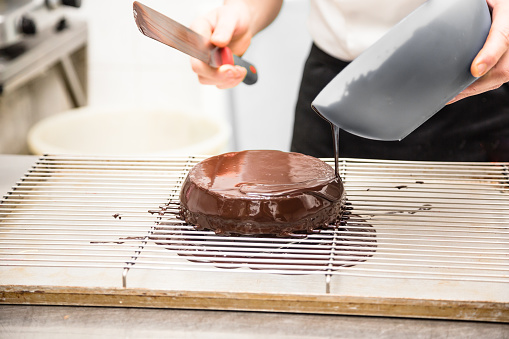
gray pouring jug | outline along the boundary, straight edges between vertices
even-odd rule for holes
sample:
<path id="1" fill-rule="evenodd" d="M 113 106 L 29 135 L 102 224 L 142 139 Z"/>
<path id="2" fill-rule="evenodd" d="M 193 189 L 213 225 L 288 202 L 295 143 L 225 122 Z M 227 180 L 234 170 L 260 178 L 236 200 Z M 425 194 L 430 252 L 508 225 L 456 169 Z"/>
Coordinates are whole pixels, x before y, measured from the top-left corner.
<path id="1" fill-rule="evenodd" d="M 476 80 L 470 72 L 471 63 L 484 44 L 491 25 L 490 11 L 485 0 L 429 0 L 411 13 L 353 61 L 322 90 L 312 103 L 313 109 L 328 121 L 342 129 L 359 136 L 377 140 L 401 140 L 435 114 L 457 95 Z"/>

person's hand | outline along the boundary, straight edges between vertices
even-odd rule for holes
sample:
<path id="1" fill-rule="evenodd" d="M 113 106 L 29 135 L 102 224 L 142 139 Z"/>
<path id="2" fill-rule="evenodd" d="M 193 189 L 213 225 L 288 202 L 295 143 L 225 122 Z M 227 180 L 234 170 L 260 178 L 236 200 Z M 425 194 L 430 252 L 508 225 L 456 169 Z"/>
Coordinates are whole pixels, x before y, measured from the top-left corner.
<path id="1" fill-rule="evenodd" d="M 505 0 L 487 0 L 488 5 L 492 11 L 492 26 L 487 39 L 483 47 L 474 60 L 471 66 L 471 72 L 474 77 L 481 77 L 453 99 L 449 103 L 455 102 L 464 98 L 499 88 L 500 86 L 509 81 L 509 1 Z"/>
<path id="2" fill-rule="evenodd" d="M 250 15 L 248 8 L 240 2 L 234 2 L 234 3 L 222 6 L 195 20 L 191 25 L 191 29 L 209 39 L 213 45 L 220 47 L 224 47 L 228 46 L 234 54 L 241 56 L 247 49 L 251 42 L 252 34 L 249 29 Z M 207 85 L 214 85 L 221 89 L 231 88 L 239 84 L 246 77 L 247 70 L 241 66 L 227 65 L 223 65 L 218 68 L 214 68 L 195 58 L 191 58 L 191 64 L 192 70 L 198 75 L 199 83 Z"/>

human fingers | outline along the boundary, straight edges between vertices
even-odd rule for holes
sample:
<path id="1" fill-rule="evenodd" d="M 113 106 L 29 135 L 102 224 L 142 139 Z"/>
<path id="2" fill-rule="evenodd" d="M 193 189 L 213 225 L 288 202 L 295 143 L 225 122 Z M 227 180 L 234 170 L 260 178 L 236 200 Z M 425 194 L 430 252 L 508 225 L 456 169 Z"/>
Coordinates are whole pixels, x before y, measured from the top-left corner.
<path id="1" fill-rule="evenodd" d="M 250 43 L 251 35 L 248 29 L 249 23 L 249 15 L 247 9 L 239 5 L 234 6 L 230 5 L 220 7 L 213 10 L 205 15 L 197 19 L 191 24 L 190 28 L 203 36 L 214 45 L 220 47 L 224 47 L 228 46 L 235 54 L 242 55 L 247 49 Z"/>
<path id="2" fill-rule="evenodd" d="M 244 16 L 241 11 L 234 10 L 233 6 L 222 6 L 195 20 L 191 25 L 191 29 L 202 35 L 214 45 L 220 47 L 230 46 L 234 53 L 241 54 L 247 49 L 248 43 L 242 48 L 242 44 L 234 43 L 236 41 L 243 40 L 243 38 L 234 38 L 234 34 L 241 36 L 245 34 L 243 24 L 239 26 L 239 22 L 243 22 L 237 18 Z M 230 88 L 235 86 L 241 82 L 245 77 L 247 72 L 244 68 L 238 66 L 226 65 L 216 68 L 210 66 L 196 59 L 191 58 L 191 64 L 192 70 L 196 73 L 201 84 L 215 85 L 219 88 Z M 250 41 L 250 37 L 246 40 Z"/>
<path id="3" fill-rule="evenodd" d="M 450 104 L 462 99 L 498 88 L 503 84 L 509 81 L 509 1 L 487 0 L 488 5 L 492 8 L 492 26 L 485 44 L 474 60 L 471 66 L 471 73 L 476 77 L 480 77 L 478 80 L 464 90 L 447 104 Z"/>
<path id="4" fill-rule="evenodd" d="M 447 104 L 450 104 L 465 98 L 499 88 L 503 84 L 509 81 L 509 51 L 501 57 L 496 65 L 486 74 L 482 77 L 478 79 L 471 85 L 459 94 L 452 100 Z"/>
<path id="5" fill-rule="evenodd" d="M 200 83 L 206 85 L 214 85 L 220 89 L 224 89 L 234 87 L 244 80 L 247 72 L 245 68 L 239 66 L 229 65 L 223 65 L 218 68 L 212 67 L 196 59 L 191 59 L 191 65 L 193 70 L 197 75 Z"/>
<path id="6" fill-rule="evenodd" d="M 482 77 L 492 69 L 509 49 L 509 2 L 506 0 L 487 0 L 488 5 L 492 10 L 492 25 L 485 44 L 472 63 L 471 68 L 472 75 L 476 77 Z"/>
<path id="7" fill-rule="evenodd" d="M 210 39 L 213 44 L 219 47 L 224 47 L 228 46 L 232 51 L 234 53 L 242 56 L 249 46 L 251 40 L 251 36 L 248 28 L 249 26 L 249 15 L 245 5 L 241 6 L 242 3 L 235 3 L 236 5 L 225 6 L 218 8 L 214 30 Z"/>
<path id="8" fill-rule="evenodd" d="M 219 74 L 222 74 L 222 79 L 221 83 L 215 83 L 216 87 L 220 89 L 225 89 L 232 88 L 236 86 L 242 82 L 246 76 L 247 70 L 240 66 L 226 65 L 222 65 L 218 70 Z"/>

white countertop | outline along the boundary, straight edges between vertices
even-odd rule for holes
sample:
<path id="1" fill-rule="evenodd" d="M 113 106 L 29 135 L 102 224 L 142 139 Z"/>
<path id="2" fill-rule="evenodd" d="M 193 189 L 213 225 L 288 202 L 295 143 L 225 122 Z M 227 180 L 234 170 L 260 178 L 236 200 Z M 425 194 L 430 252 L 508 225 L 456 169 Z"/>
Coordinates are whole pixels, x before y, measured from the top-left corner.
<path id="1" fill-rule="evenodd" d="M 0 154 L 0 195 L 2 196 L 6 194 L 16 183 L 30 168 L 37 160 L 39 158 L 36 156 L 18 155 L 12 155 Z"/>

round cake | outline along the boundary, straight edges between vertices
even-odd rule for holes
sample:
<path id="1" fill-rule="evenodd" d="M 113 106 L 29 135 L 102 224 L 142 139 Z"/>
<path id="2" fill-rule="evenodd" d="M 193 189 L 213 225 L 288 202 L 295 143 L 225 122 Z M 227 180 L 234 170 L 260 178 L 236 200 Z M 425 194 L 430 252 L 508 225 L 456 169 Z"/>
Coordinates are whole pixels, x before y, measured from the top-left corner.
<path id="1" fill-rule="evenodd" d="M 344 188 L 340 178 L 336 177 L 332 167 L 319 159 L 298 153 L 269 150 L 250 150 L 239 152 L 233 152 L 211 157 L 200 162 L 191 169 L 182 186 L 180 194 L 180 217 L 199 230 L 211 230 L 220 235 L 259 235 L 286 236 L 296 233 L 307 233 L 327 226 L 341 215 L 345 197 Z"/>

